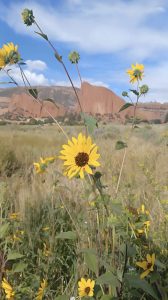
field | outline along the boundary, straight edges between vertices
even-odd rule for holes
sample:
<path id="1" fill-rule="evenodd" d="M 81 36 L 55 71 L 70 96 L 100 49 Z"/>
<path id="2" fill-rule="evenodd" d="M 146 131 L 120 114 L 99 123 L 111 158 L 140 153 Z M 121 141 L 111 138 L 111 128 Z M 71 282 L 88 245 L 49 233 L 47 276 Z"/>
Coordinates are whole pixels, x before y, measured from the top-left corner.
<path id="1" fill-rule="evenodd" d="M 83 179 L 77 178 L 70 179 L 63 175 L 62 162 L 58 157 L 62 146 L 67 141 L 56 125 L 34 126 L 8 125 L 0 127 L 0 248 L 0 282 L 4 275 L 8 279 L 8 283 L 13 292 L 13 297 L 7 299 L 58 299 L 62 300 L 78 296 L 78 283 L 81 278 L 95 280 L 94 297 L 98 299 L 167 299 L 168 285 L 168 270 L 166 266 L 168 259 L 167 237 L 168 233 L 168 125 L 149 125 L 143 124 L 131 131 L 131 125 L 100 124 L 95 131 L 93 140 L 97 144 L 100 155 L 100 167 L 96 168 L 96 176 L 87 176 Z M 151 263 L 147 277 L 140 279 L 140 275 L 143 271 L 135 262 L 144 261 L 147 253 L 156 256 L 154 271 Z M 39 161 L 40 157 L 49 157 L 57 155 L 54 163 L 49 164 L 45 172 L 41 174 L 36 174 L 33 163 Z M 63 127 L 70 138 L 85 130 L 80 126 Z M 128 147 L 116 150 L 116 141 L 125 141 Z M 0 299 L 6 299 L 5 291 L 1 288 Z M 149 226 L 144 227 L 144 222 L 148 222 Z M 89 293 L 83 296 L 93 296 Z M 89 286 L 90 292 L 93 287 Z"/>

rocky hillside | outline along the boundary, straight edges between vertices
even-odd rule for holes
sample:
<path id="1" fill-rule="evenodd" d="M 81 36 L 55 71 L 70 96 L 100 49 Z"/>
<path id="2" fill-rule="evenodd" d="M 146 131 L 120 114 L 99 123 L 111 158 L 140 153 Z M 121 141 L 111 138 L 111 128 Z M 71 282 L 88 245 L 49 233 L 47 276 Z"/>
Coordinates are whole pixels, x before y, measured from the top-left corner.
<path id="1" fill-rule="evenodd" d="M 70 113 L 79 113 L 79 108 L 73 89 L 69 87 L 50 86 L 48 87 L 33 87 L 37 88 L 40 101 L 39 103 L 32 97 L 25 93 L 25 87 L 20 87 L 0 89 L 0 118 L 4 117 L 12 119 L 35 117 L 34 118 L 48 117 L 51 113 L 54 117 L 60 116 Z M 120 109 L 125 102 L 125 100 L 118 96 L 111 90 L 103 87 L 94 86 L 84 81 L 80 89 L 77 89 L 81 104 L 84 112 L 102 116 L 110 120 L 117 120 L 121 122 L 124 122 L 126 118 L 130 118 L 133 114 L 133 109 L 132 107 L 120 113 L 118 113 Z M 140 103 L 137 109 L 137 116 L 141 119 L 149 121 L 152 120 L 159 120 L 163 122 L 168 111 L 168 104 L 152 103 Z"/>

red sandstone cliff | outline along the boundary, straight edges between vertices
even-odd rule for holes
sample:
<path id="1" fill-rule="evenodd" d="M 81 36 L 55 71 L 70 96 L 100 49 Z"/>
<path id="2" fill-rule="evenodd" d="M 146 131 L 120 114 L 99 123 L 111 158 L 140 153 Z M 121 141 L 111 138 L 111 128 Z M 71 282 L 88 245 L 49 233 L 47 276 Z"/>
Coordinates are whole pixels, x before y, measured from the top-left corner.
<path id="1" fill-rule="evenodd" d="M 49 115 L 46 110 L 47 110 L 55 117 L 62 116 L 69 112 L 79 112 L 79 106 L 75 97 L 74 91 L 69 87 L 56 87 L 52 86 L 50 87 L 37 87 L 40 99 L 53 98 L 54 103 L 42 100 L 42 105 L 36 102 L 35 99 L 26 94 L 23 87 L 17 88 L 0 89 L 0 115 L 9 114 L 13 120 L 18 117 L 32 117 L 37 118 L 44 117 L 48 117 Z M 83 110 L 84 112 L 93 114 L 94 115 L 98 114 L 112 120 L 117 120 L 124 122 L 126 117 L 130 117 L 133 116 L 133 106 L 120 113 L 118 112 L 125 102 L 125 101 L 114 93 L 113 91 L 104 87 L 96 86 L 90 84 L 86 82 L 83 82 L 81 88 L 77 90 Z M 168 104 L 152 103 L 140 103 L 137 108 L 136 115 L 140 119 L 149 121 L 155 119 L 163 121 L 168 110 Z"/>

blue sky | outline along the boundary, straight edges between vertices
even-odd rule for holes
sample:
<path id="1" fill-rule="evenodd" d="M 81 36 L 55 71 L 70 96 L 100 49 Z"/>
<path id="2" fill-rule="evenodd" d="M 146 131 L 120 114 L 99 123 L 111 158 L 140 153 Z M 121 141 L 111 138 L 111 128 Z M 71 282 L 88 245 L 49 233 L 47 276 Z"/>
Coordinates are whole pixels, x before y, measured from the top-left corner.
<path id="1" fill-rule="evenodd" d="M 62 56 L 71 74 L 75 84 L 79 86 L 79 80 L 77 74 L 73 65 L 71 65 L 67 58 L 70 51 L 75 50 L 79 52 L 81 57 L 79 65 L 83 80 L 86 80 L 93 84 L 106 86 L 111 89 L 119 95 L 121 95 L 122 91 L 130 88 L 129 80 L 125 71 L 129 68 L 132 63 L 143 63 L 145 66 L 145 75 L 143 83 L 149 85 L 150 92 L 143 101 L 155 101 L 168 102 L 168 0 L 162 0 L 63 0 L 38 0 L 34 1 L 8 0 L 0 0 L 1 13 L 0 16 L 0 46 L 11 41 L 19 46 L 19 51 L 22 57 L 27 63 L 25 71 L 32 85 L 67 85 L 68 81 L 59 63 L 53 58 L 53 54 L 46 42 L 34 33 L 37 29 L 35 26 L 27 27 L 23 24 L 20 15 L 21 11 L 25 8 L 33 9 L 36 19 Z M 11 71 L 18 82 L 21 83 L 20 77 L 17 67 Z M 1 79 L 5 80 L 4 76 L 1 71 L 0 77 Z"/>

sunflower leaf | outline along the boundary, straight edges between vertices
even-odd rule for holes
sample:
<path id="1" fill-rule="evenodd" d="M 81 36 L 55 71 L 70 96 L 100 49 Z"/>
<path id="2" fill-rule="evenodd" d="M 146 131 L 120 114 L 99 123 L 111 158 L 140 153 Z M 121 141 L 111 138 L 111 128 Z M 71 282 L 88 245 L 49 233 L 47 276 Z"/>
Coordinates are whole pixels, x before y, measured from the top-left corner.
<path id="1" fill-rule="evenodd" d="M 0 230 L 0 239 L 4 238 L 5 236 L 8 232 L 9 226 L 11 224 L 8 223 L 4 223 L 6 224 L 1 225 Z"/>
<path id="2" fill-rule="evenodd" d="M 68 232 L 62 232 L 55 237 L 58 239 L 68 239 L 73 240 L 77 238 L 77 236 L 75 232 L 71 231 L 66 231 Z"/>
<path id="3" fill-rule="evenodd" d="M 108 284 L 116 287 L 117 286 L 119 285 L 119 282 L 117 278 L 112 272 L 109 271 L 105 273 L 97 278 L 96 283 L 99 284 Z"/>
<path id="4" fill-rule="evenodd" d="M 153 299 L 158 300 L 159 300 L 158 295 L 157 297 L 157 293 L 153 287 L 145 280 L 140 279 L 140 277 L 136 275 L 125 274 L 124 279 L 126 285 L 130 288 L 140 289 L 142 290 L 149 295 L 153 297 Z"/>
<path id="5" fill-rule="evenodd" d="M 83 118 L 85 122 L 86 128 L 87 126 L 88 133 L 91 134 L 93 133 L 95 128 L 99 126 L 98 125 L 97 120 L 93 117 L 85 113 L 81 113 L 81 115 Z"/>
<path id="6" fill-rule="evenodd" d="M 119 112 L 120 112 L 132 106 L 135 106 L 131 103 L 126 103 L 120 108 Z"/>
<path id="7" fill-rule="evenodd" d="M 139 92 L 137 90 L 131 89 L 130 90 L 131 92 L 138 96 L 139 96 Z"/>
<path id="8" fill-rule="evenodd" d="M 96 253 L 97 252 L 93 249 L 83 249 L 82 251 L 84 254 L 84 259 L 86 264 L 88 268 L 89 269 L 95 273 L 96 275 L 98 272 L 98 261 Z"/>
<path id="9" fill-rule="evenodd" d="M 39 35 L 44 38 L 44 39 L 48 41 L 48 38 L 46 34 L 37 32 L 35 30 L 35 33 Z"/>
<path id="10" fill-rule="evenodd" d="M 31 96 L 36 99 L 38 98 L 38 93 L 37 89 L 29 89 L 28 91 Z"/>
<path id="11" fill-rule="evenodd" d="M 116 150 L 120 150 L 127 147 L 127 144 L 124 142 L 119 140 L 119 141 L 116 142 L 115 148 Z"/>
<path id="12" fill-rule="evenodd" d="M 8 252 L 7 260 L 16 260 L 21 258 L 25 255 L 23 255 L 17 252 L 13 251 L 9 253 Z"/>

